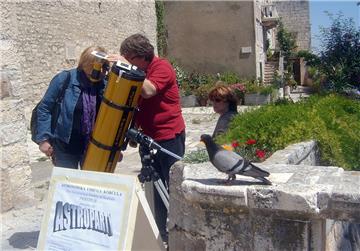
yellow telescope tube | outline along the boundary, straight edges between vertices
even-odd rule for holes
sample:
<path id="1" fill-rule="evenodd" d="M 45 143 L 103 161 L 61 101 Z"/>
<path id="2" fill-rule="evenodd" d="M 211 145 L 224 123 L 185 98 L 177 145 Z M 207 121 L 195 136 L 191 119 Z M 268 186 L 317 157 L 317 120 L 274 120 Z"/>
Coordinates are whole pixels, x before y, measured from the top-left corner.
<path id="1" fill-rule="evenodd" d="M 121 148 L 124 144 L 125 136 L 133 117 L 135 108 L 136 108 L 141 91 L 142 84 L 145 78 L 145 73 L 139 70 L 134 66 L 119 61 L 113 65 L 110 72 L 108 81 L 92 134 L 85 156 L 82 168 L 84 170 L 108 172 L 114 172 L 119 156 Z"/>

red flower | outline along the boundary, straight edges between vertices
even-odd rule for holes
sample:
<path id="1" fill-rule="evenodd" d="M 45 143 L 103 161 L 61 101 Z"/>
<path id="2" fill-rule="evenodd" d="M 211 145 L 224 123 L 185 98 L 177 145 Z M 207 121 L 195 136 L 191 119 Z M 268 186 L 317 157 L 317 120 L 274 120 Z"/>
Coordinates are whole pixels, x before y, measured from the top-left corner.
<path id="1" fill-rule="evenodd" d="M 248 145 L 251 145 L 256 144 L 256 140 L 252 139 L 250 139 L 246 141 L 247 146 Z"/>
<path id="2" fill-rule="evenodd" d="M 256 155 L 259 159 L 263 159 L 264 158 L 266 153 L 264 153 L 266 152 L 259 149 L 256 149 Z"/>
<path id="3" fill-rule="evenodd" d="M 240 145 L 238 141 L 233 141 L 232 144 L 231 144 L 233 148 L 239 147 Z"/>

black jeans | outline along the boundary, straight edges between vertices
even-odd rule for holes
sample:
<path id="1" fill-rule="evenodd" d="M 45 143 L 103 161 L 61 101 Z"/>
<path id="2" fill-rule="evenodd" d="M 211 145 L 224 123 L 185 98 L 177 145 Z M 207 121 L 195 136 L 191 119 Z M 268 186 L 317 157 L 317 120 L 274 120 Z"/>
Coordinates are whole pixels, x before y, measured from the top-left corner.
<path id="1" fill-rule="evenodd" d="M 169 173 L 171 166 L 178 160 L 173 157 L 161 151 L 157 151 L 157 153 L 153 157 L 154 162 L 153 166 L 155 170 L 159 175 L 162 181 L 169 192 Z M 164 241 L 167 241 L 167 232 L 166 228 L 167 214 L 167 210 L 159 194 L 153 185 L 154 194 L 153 200 L 154 207 L 153 210 L 154 217 L 158 227 L 161 235 Z M 176 135 L 176 137 L 172 139 L 157 142 L 161 147 L 174 153 L 183 158 L 185 151 L 185 132 L 181 133 Z"/>

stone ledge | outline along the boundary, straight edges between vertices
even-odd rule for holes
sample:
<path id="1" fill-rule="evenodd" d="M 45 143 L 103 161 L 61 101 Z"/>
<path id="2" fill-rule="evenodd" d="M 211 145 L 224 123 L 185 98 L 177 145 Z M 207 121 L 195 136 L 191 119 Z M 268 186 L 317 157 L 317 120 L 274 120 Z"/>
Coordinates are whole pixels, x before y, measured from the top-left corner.
<path id="1" fill-rule="evenodd" d="M 192 114 L 215 114 L 215 113 L 212 106 L 204 106 L 200 107 L 181 107 L 183 115 Z M 255 109 L 261 107 L 259 106 L 238 106 L 237 108 L 239 113 L 242 112 L 243 112 L 249 109 Z"/>
<path id="2" fill-rule="evenodd" d="M 237 179 L 232 185 L 226 186 L 217 183 L 226 179 L 227 175 L 219 172 L 209 162 L 199 164 L 187 165 L 179 161 L 174 167 L 183 170 L 181 177 L 183 180 L 181 184 L 182 193 L 186 200 L 195 203 L 217 204 L 217 206 L 230 203 L 233 206 L 242 208 L 244 210 L 258 210 L 271 212 L 273 214 L 302 215 L 308 217 L 324 219 L 349 220 L 360 221 L 360 172 L 346 172 L 342 168 L 300 165 L 291 165 L 279 164 L 267 165 L 259 164 L 259 167 L 272 173 L 269 178 L 274 184 L 270 186 L 262 185 L 256 180 L 249 177 L 237 175 Z"/>
<path id="3" fill-rule="evenodd" d="M 299 164 L 314 165 L 318 165 L 320 161 L 319 160 L 319 154 L 317 145 L 316 141 L 312 140 L 311 141 L 303 142 L 287 146 L 285 149 L 277 151 L 271 156 L 262 163 L 267 164 L 293 164 L 297 165 Z"/>

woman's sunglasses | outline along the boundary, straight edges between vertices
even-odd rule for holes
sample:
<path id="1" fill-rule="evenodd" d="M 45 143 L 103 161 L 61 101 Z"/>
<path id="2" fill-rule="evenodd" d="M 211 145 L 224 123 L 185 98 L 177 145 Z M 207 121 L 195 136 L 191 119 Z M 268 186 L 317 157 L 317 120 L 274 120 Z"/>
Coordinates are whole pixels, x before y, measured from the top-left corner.
<path id="1" fill-rule="evenodd" d="M 211 100 L 214 102 L 220 103 L 218 102 L 223 102 L 224 100 L 220 98 L 216 98 L 216 99 Z"/>

